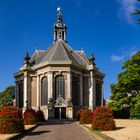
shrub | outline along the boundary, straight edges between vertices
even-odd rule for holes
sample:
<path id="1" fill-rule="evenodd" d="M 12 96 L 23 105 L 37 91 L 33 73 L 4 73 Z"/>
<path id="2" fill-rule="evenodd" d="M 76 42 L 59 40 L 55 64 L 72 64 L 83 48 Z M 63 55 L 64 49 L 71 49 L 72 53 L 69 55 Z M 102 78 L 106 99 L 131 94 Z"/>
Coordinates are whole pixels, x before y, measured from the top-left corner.
<path id="1" fill-rule="evenodd" d="M 27 125 L 33 125 L 37 123 L 38 121 L 38 119 L 36 111 L 32 109 L 26 109 L 24 113 L 24 124 Z"/>
<path id="2" fill-rule="evenodd" d="M 85 109 L 81 109 L 77 111 L 76 115 L 76 119 L 79 121 L 81 117 L 82 113 L 84 110 Z"/>
<path id="3" fill-rule="evenodd" d="M 140 114 L 140 103 L 139 103 L 135 104 L 135 105 L 132 109 L 131 107 L 131 112 L 130 110 L 132 116 L 133 115 Z"/>
<path id="4" fill-rule="evenodd" d="M 1 108 L 0 115 L 0 133 L 5 134 L 18 133 L 24 131 L 24 125 L 22 117 L 22 110 L 19 110 L 17 107 L 13 106 L 4 106 Z"/>
<path id="5" fill-rule="evenodd" d="M 91 124 L 92 122 L 92 114 L 93 114 L 91 110 L 90 109 L 86 109 L 83 111 L 82 112 L 80 120 L 80 124 Z"/>
<path id="6" fill-rule="evenodd" d="M 114 118 L 121 119 L 128 119 L 130 116 L 130 110 L 127 108 L 122 108 L 121 110 L 113 111 L 114 117 Z"/>
<path id="7" fill-rule="evenodd" d="M 140 103 L 136 103 L 138 104 L 134 104 L 136 105 L 132 108 L 131 109 L 130 114 L 131 112 L 130 116 L 131 118 L 140 119 Z"/>
<path id="8" fill-rule="evenodd" d="M 95 130 L 114 130 L 115 128 L 115 121 L 113 119 L 113 113 L 111 109 L 107 107 L 96 107 L 94 111 L 94 113 L 92 123 L 92 129 Z"/>
<path id="9" fill-rule="evenodd" d="M 38 121 L 45 121 L 45 119 L 43 111 L 39 110 L 37 112 Z"/>

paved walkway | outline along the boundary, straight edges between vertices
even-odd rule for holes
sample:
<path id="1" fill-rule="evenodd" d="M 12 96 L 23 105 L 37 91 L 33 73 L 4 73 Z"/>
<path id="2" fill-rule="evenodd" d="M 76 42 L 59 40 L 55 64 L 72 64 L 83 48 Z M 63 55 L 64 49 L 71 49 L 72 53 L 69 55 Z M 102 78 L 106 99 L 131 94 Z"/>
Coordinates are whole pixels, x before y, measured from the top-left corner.
<path id="1" fill-rule="evenodd" d="M 88 132 L 87 132 L 76 123 L 77 122 L 63 120 L 59 121 L 61 120 L 50 120 L 52 121 L 47 121 L 41 125 L 31 132 L 28 132 L 26 136 L 21 139 L 22 140 L 93 140 L 92 136 L 89 135 Z"/>

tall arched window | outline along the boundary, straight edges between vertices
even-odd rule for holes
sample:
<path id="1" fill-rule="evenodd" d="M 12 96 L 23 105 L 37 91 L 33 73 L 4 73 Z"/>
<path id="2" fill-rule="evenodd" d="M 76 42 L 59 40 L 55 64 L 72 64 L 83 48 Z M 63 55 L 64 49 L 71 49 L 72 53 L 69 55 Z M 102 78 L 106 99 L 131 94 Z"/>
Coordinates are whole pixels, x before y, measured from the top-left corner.
<path id="1" fill-rule="evenodd" d="M 18 98 L 17 104 L 18 102 L 18 107 L 21 108 L 23 107 L 23 96 L 24 98 L 23 93 L 23 83 L 20 83 L 18 86 L 18 91 L 19 89 L 18 93 L 18 97 L 17 100 Z"/>
<path id="2" fill-rule="evenodd" d="M 41 105 L 47 105 L 48 101 L 48 81 L 47 77 L 44 77 L 41 82 Z"/>
<path id="3" fill-rule="evenodd" d="M 65 98 L 65 80 L 63 76 L 57 76 L 55 80 L 55 100 L 58 96 L 62 96 L 61 97 Z"/>
<path id="4" fill-rule="evenodd" d="M 97 106 L 101 106 L 101 95 L 102 91 L 101 88 L 101 84 L 96 81 L 96 101 L 95 105 Z"/>
<path id="5" fill-rule="evenodd" d="M 72 76 L 72 99 L 73 105 L 80 105 L 80 92 L 79 79 L 77 76 Z"/>

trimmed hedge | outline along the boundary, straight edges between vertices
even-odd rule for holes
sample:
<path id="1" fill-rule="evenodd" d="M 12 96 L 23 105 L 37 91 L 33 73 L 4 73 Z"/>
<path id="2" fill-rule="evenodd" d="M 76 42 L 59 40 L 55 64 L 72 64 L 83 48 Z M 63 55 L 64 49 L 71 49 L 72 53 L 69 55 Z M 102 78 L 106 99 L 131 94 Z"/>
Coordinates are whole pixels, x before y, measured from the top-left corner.
<path id="1" fill-rule="evenodd" d="M 24 124 L 27 125 L 34 125 L 38 123 L 38 117 L 36 111 L 32 109 L 26 109 L 24 113 Z"/>
<path id="2" fill-rule="evenodd" d="M 95 130 L 105 131 L 106 129 L 106 131 L 109 130 L 114 130 L 116 128 L 115 123 L 115 121 L 113 119 L 113 113 L 111 109 L 107 107 L 96 107 L 94 111 L 94 113 L 92 123 L 92 129 Z"/>
<path id="3" fill-rule="evenodd" d="M 80 120 L 80 124 L 92 124 L 92 116 L 93 114 L 91 110 L 89 109 L 85 109 L 84 111 L 83 109 Z"/>
<path id="4" fill-rule="evenodd" d="M 0 117 L 0 133 L 3 134 L 7 134 L 18 133 L 24 131 L 24 125 L 22 117 L 22 110 L 19 110 L 17 107 L 13 106 L 4 106 L 1 108 Z"/>

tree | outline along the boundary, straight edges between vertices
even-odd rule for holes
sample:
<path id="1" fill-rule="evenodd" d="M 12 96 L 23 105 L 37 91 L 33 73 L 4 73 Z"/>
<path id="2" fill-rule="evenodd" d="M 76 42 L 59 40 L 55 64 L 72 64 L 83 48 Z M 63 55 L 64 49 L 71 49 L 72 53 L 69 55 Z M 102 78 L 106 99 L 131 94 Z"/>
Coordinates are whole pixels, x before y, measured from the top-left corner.
<path id="1" fill-rule="evenodd" d="M 131 15 L 140 15 L 140 9 L 136 9 L 134 13 Z M 140 25 L 140 18 L 138 18 L 138 22 Z M 140 0 L 138 0 L 136 1 L 140 2 Z"/>
<path id="2" fill-rule="evenodd" d="M 0 107 L 4 106 L 2 105 L 7 105 L 12 104 L 15 97 L 15 86 L 9 86 L 5 88 L 4 91 L 3 90 L 0 94 Z"/>
<path id="3" fill-rule="evenodd" d="M 108 107 L 109 106 L 113 109 L 111 110 L 117 111 L 121 110 L 126 109 L 129 111 L 135 106 L 140 103 L 140 51 L 139 51 L 128 60 L 124 63 L 122 68 L 123 72 L 121 72 L 118 76 L 118 80 L 116 84 L 111 84 L 111 90 L 112 94 L 110 98 L 111 102 L 108 103 Z"/>

